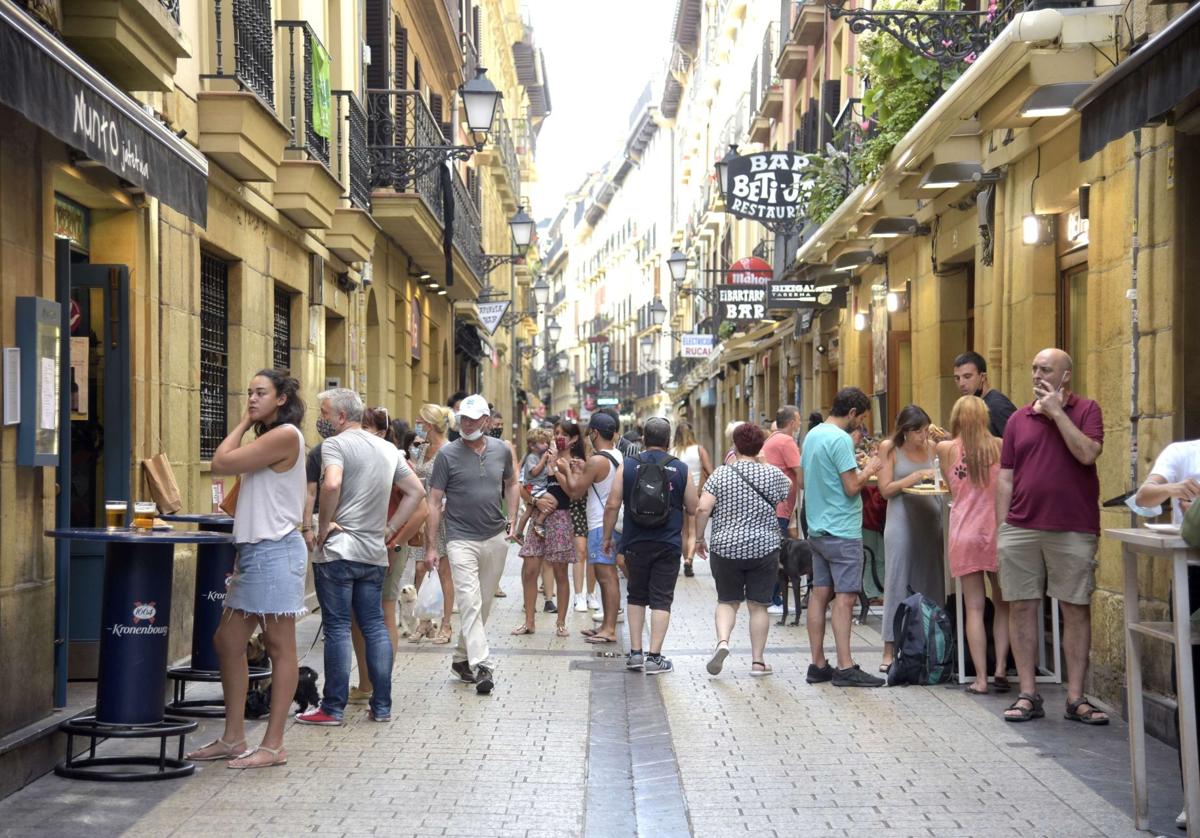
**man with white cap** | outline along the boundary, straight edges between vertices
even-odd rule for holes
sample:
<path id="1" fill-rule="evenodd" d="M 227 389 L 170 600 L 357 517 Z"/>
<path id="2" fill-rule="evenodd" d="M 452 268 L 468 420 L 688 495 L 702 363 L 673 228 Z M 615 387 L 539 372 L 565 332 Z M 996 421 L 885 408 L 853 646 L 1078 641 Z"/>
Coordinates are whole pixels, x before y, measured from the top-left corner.
<path id="1" fill-rule="evenodd" d="M 477 694 L 489 694 L 494 687 L 494 662 L 491 657 L 485 627 L 508 552 L 507 533 L 515 532 L 519 498 L 516 472 L 509 447 L 501 440 L 486 434 L 492 417 L 486 398 L 476 394 L 463 399 L 458 408 L 459 439 L 444 445 L 437 454 L 429 483 L 426 540 L 426 562 L 436 570 L 438 559 L 434 536 L 444 516 L 446 524 L 446 552 L 450 565 L 460 617 L 460 634 L 451 669 L 462 681 L 475 684 Z M 506 520 L 504 509 L 508 510 L 510 520 Z"/>

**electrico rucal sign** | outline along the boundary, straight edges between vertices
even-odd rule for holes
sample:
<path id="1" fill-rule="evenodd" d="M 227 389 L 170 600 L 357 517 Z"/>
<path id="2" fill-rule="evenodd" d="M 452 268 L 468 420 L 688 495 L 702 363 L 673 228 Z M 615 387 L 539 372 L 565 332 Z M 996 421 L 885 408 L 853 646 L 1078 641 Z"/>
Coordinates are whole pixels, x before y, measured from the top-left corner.
<path id="1" fill-rule="evenodd" d="M 775 151 L 738 156 L 729 162 L 725 203 L 727 211 L 738 217 L 761 221 L 793 220 L 798 218 L 803 175 L 808 165 L 806 156 L 787 151 Z"/>

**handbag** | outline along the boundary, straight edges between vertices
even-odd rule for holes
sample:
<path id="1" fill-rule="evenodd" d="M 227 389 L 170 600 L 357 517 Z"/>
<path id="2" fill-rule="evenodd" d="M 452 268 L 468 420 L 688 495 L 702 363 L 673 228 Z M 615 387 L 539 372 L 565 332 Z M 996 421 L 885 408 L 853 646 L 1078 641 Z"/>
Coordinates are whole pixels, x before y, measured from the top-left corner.
<path id="1" fill-rule="evenodd" d="M 160 453 L 152 457 L 141 461 L 142 463 L 150 493 L 160 513 L 171 514 L 179 511 L 182 507 L 181 495 L 170 462 L 165 453 Z"/>
<path id="2" fill-rule="evenodd" d="M 235 479 L 233 487 L 224 497 L 218 508 L 220 511 L 224 512 L 231 517 L 235 517 L 236 511 L 237 501 L 240 489 L 240 477 Z"/>

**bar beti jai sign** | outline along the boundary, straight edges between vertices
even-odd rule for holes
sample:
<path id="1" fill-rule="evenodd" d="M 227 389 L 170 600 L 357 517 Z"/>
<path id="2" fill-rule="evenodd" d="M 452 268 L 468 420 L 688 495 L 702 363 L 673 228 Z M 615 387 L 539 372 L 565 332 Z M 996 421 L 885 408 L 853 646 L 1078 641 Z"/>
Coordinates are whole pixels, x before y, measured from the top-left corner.
<path id="1" fill-rule="evenodd" d="M 729 163 L 725 202 L 727 211 L 737 217 L 760 221 L 794 220 L 798 217 L 804 174 L 808 168 L 808 157 L 793 152 L 777 151 L 758 153 L 735 157 Z"/>

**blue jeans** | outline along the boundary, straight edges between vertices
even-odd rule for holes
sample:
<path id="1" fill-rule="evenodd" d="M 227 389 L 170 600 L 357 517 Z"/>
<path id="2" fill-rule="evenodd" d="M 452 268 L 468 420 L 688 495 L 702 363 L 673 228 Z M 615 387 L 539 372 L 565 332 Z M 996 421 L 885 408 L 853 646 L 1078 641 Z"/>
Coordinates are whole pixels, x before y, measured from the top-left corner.
<path id="1" fill-rule="evenodd" d="M 351 608 L 365 639 L 367 667 L 373 690 L 370 707 L 375 716 L 388 716 L 391 709 L 391 677 L 393 653 L 382 610 L 382 585 L 387 572 L 387 567 L 342 560 L 313 564 L 316 593 L 321 610 L 325 636 L 324 657 L 325 681 L 321 708 L 331 716 L 341 719 L 348 699 L 351 660 L 353 655 L 351 641 Z"/>

